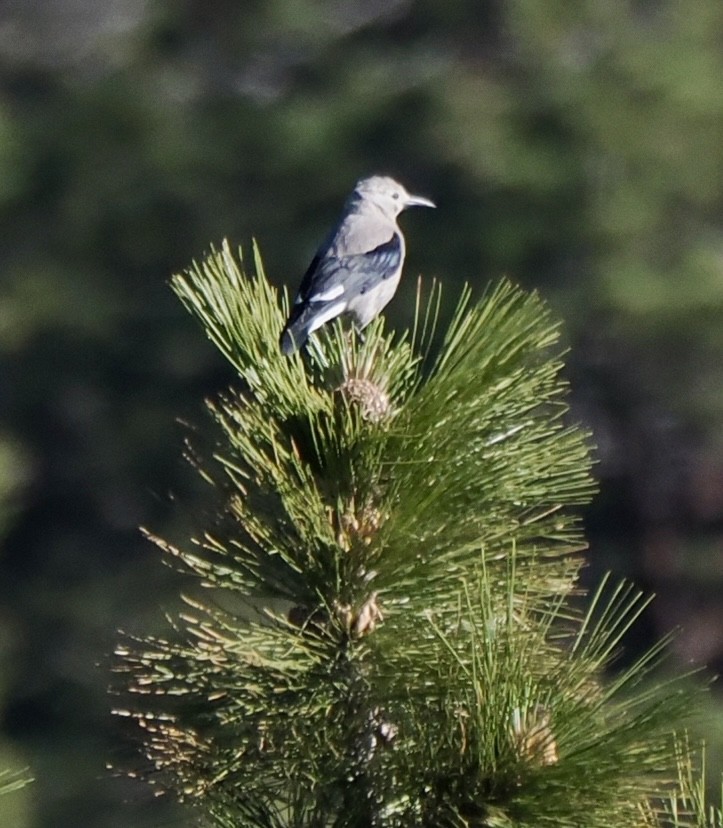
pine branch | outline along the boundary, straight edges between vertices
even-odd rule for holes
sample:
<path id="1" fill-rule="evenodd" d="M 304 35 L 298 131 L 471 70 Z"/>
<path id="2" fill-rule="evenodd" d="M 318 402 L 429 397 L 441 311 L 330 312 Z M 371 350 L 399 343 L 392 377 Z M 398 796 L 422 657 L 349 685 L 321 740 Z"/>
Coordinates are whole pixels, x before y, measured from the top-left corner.
<path id="1" fill-rule="evenodd" d="M 435 357 L 430 356 L 439 303 L 439 288 L 419 302 L 412 336 L 388 334 L 379 318 L 359 337 L 338 323 L 314 335 L 305 354 L 283 358 L 277 345 L 287 306 L 268 284 L 255 250 L 256 277 L 247 276 L 226 245 L 173 281 L 174 288 L 239 374 L 240 387 L 207 404 L 217 438 L 211 453 L 193 452 L 194 463 L 217 497 L 218 513 L 191 544 L 175 545 L 149 534 L 169 560 L 197 575 L 207 595 L 186 596 L 187 610 L 171 621 L 173 636 L 127 640 L 118 650 L 118 668 L 129 696 L 118 712 L 135 720 L 143 733 L 147 780 L 199 804 L 217 826 L 598 826 L 651 824 L 648 801 L 671 776 L 671 723 L 688 712 L 691 702 L 679 682 L 650 684 L 662 645 L 607 684 L 602 675 L 646 601 L 628 585 L 601 588 L 584 617 L 571 608 L 584 543 L 574 511 L 594 494 L 587 434 L 568 424 L 557 325 L 540 299 L 503 282 L 474 304 L 466 290 Z"/>
<path id="2" fill-rule="evenodd" d="M 652 801 L 643 809 L 647 826 L 654 828 L 723 828 L 723 810 L 718 806 L 709 803 L 706 793 L 705 776 L 705 767 L 706 755 L 704 746 L 697 754 L 691 748 L 687 737 L 677 740 L 675 747 L 675 754 L 677 777 L 674 787 L 667 795 Z M 720 801 L 723 802 L 723 781 L 722 779 Z"/>

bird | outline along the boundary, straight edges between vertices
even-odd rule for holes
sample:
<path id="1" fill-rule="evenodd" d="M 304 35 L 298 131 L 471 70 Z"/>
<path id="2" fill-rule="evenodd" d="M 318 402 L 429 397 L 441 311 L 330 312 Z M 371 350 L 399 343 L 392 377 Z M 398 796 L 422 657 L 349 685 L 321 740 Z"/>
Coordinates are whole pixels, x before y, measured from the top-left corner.
<path id="1" fill-rule="evenodd" d="M 288 356 L 304 346 L 310 334 L 326 323 L 342 315 L 349 316 L 359 332 L 379 314 L 392 298 L 400 280 L 405 254 L 405 241 L 397 222 L 399 214 L 407 208 L 415 206 L 435 207 L 435 203 L 426 197 L 412 195 L 398 182 L 389 176 L 375 175 L 358 180 L 345 203 L 340 219 L 318 249 L 303 277 L 291 311 L 280 338 L 281 351 Z"/>

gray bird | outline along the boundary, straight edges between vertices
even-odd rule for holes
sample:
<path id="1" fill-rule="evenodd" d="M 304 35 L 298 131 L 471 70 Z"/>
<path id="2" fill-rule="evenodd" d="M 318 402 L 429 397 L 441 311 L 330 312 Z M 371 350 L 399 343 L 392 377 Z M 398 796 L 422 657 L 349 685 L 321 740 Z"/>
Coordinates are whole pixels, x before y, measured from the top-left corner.
<path id="1" fill-rule="evenodd" d="M 413 206 L 436 207 L 432 201 L 423 197 L 410 195 L 401 184 L 389 177 L 373 176 L 358 181 L 346 202 L 339 222 L 319 248 L 304 276 L 290 315 L 281 336 L 281 351 L 288 356 L 306 343 L 310 334 L 326 323 L 343 314 L 349 316 L 359 332 L 371 322 L 391 300 L 398 286 L 405 255 L 405 241 L 397 222 L 398 215 L 406 208 Z"/>

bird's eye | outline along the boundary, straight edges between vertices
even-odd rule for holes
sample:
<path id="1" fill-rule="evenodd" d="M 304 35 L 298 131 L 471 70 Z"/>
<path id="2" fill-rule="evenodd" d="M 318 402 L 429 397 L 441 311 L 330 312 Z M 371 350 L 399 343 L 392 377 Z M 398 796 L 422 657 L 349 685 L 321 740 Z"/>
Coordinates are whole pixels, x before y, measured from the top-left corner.
<path id="1" fill-rule="evenodd" d="M 393 199 L 397 200 L 401 197 L 400 196 L 398 192 L 394 192 L 392 198 L 393 196 Z"/>

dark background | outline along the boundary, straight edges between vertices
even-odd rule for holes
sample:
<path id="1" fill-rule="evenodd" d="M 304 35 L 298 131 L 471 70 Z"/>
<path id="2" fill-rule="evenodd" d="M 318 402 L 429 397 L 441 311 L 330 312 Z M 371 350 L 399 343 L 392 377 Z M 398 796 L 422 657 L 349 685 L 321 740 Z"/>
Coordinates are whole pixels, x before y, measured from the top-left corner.
<path id="1" fill-rule="evenodd" d="M 659 596 L 628 643 L 629 655 L 679 626 L 673 650 L 678 670 L 707 663 L 712 673 L 723 668 L 723 10 L 720 0 L 508 0 L 271 0 L 172 2 L 141 0 L 3 0 L 0 20 L 0 768 L 31 767 L 36 783 L 0 801 L 0 826 L 18 828 L 140 828 L 190 824 L 189 817 L 130 781 L 109 776 L 106 763 L 123 763 L 129 751 L 127 723 L 110 717 L 109 658 L 119 629 L 148 633 L 160 630 L 180 585 L 137 531 L 140 524 L 169 536 L 183 528 L 183 502 L 196 498 L 195 480 L 181 460 L 183 418 L 204 427 L 202 399 L 232 380 L 231 373 L 168 289 L 168 277 L 225 237 L 246 247 L 257 237 L 272 281 L 296 287 L 311 253 L 358 176 L 389 172 L 439 206 L 403 217 L 408 243 L 407 278 L 387 314 L 399 326 L 410 318 L 416 273 L 442 278 L 450 305 L 464 280 L 479 290 L 504 274 L 547 298 L 565 320 L 574 416 L 594 430 L 602 492 L 587 515 L 591 585 L 609 568 Z M 714 687 L 701 729 L 720 768 L 723 707 Z"/>

